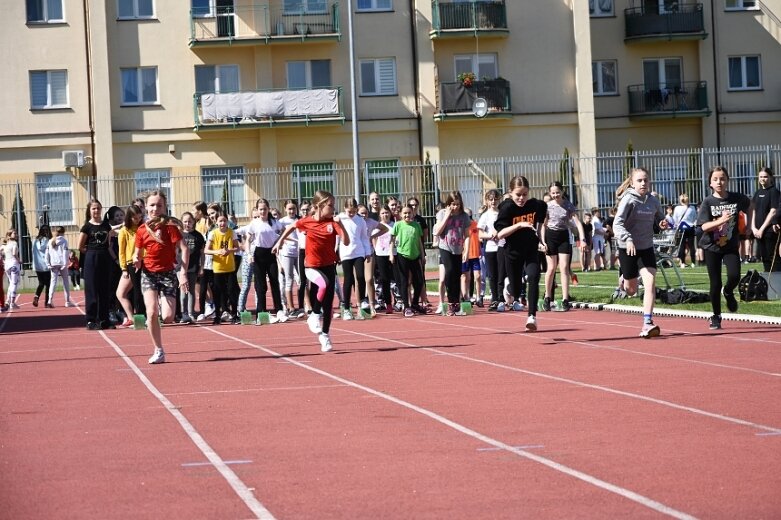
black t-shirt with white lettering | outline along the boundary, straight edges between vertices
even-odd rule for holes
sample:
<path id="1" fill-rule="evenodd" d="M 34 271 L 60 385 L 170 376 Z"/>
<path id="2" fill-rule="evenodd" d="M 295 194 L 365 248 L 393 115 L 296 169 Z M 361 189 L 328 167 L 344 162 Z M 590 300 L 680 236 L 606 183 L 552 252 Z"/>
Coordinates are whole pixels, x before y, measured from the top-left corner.
<path id="1" fill-rule="evenodd" d="M 705 198 L 700 206 L 697 218 L 697 225 L 701 226 L 706 223 L 720 218 L 725 211 L 731 215 L 729 220 L 723 230 L 715 229 L 702 233 L 698 243 L 699 247 L 705 250 L 720 253 L 737 252 L 739 245 L 738 212 L 747 212 L 751 204 L 749 198 L 744 194 L 732 192 L 727 192 L 727 197 L 721 198 L 711 195 Z"/>
<path id="2" fill-rule="evenodd" d="M 86 245 L 87 251 L 96 251 L 107 252 L 109 245 L 109 236 L 111 231 L 111 227 L 109 223 L 104 221 L 99 224 L 88 222 L 81 228 L 80 232 L 88 236 Z"/>

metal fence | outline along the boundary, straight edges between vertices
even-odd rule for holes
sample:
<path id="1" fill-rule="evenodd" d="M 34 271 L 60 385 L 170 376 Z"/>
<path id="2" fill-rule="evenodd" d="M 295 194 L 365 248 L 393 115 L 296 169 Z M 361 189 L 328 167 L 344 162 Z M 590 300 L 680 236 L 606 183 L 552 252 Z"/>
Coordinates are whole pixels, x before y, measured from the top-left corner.
<path id="1" fill-rule="evenodd" d="M 531 196 L 541 198 L 552 181 L 558 180 L 564 185 L 567 196 L 582 210 L 597 207 L 604 210 L 615 205 L 615 191 L 633 167 L 642 166 L 649 170 L 654 188 L 663 204 L 676 204 L 679 194 L 686 192 L 696 205 L 709 193 L 707 173 L 714 165 L 723 165 L 730 174 L 730 190 L 754 195 L 758 169 L 766 165 L 777 169 L 781 161 L 781 145 L 739 148 L 637 151 L 600 154 L 594 157 L 578 157 L 565 152 L 555 155 L 460 159 L 432 162 L 402 162 L 392 159 L 366 161 L 360 171 L 360 202 L 367 202 L 369 193 L 376 192 L 384 197 L 395 196 L 404 202 L 413 195 L 420 200 L 420 214 L 433 226 L 438 204 L 453 190 L 461 191 L 465 206 L 476 212 L 483 206 L 484 195 L 490 188 L 505 192 L 512 177 L 522 175 L 529 179 Z M 353 164 L 321 162 L 293 165 L 289 168 L 250 170 L 240 166 L 204 167 L 197 171 L 173 174 L 170 170 L 146 170 L 108 179 L 77 178 L 67 173 L 37 174 L 34 182 L 0 183 L 0 229 L 18 228 L 21 239 L 23 264 L 31 263 L 30 241 L 41 224 L 63 225 L 71 246 L 75 248 L 79 229 L 87 219 L 86 207 L 92 196 L 101 200 L 105 209 L 113 205 L 128 206 L 134 198 L 153 189 L 161 189 L 169 198 L 169 213 L 178 216 L 192 209 L 194 201 L 219 202 L 242 223 L 249 220 L 251 210 L 258 198 L 268 199 L 270 206 L 282 209 L 287 198 L 297 202 L 310 198 L 318 190 L 327 190 L 334 194 L 340 207 L 346 199 L 355 197 Z"/>

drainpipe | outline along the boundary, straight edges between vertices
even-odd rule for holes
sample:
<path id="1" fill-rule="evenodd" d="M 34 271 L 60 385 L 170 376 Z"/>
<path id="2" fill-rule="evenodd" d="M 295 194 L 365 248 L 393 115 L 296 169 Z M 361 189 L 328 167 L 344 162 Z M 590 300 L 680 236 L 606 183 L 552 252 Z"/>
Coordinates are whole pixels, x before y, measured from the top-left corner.
<path id="1" fill-rule="evenodd" d="M 419 159 L 422 164 L 423 161 L 423 154 L 422 122 L 421 115 L 420 100 L 418 58 L 418 52 L 417 47 L 418 43 L 417 34 L 417 13 L 415 5 L 415 0 L 409 0 L 410 24 L 411 36 L 412 63 L 413 83 L 413 87 L 415 95 L 415 114 L 417 127 L 418 149 Z"/>

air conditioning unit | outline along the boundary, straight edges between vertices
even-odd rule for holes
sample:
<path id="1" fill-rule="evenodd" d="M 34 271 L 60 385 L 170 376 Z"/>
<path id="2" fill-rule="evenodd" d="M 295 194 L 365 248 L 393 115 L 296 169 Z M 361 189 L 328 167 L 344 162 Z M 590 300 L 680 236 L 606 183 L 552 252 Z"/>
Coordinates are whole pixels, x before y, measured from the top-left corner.
<path id="1" fill-rule="evenodd" d="M 70 168 L 72 167 L 79 168 L 83 167 L 85 163 L 85 158 L 83 150 L 73 150 L 71 151 L 62 151 L 63 163 L 65 168 Z"/>

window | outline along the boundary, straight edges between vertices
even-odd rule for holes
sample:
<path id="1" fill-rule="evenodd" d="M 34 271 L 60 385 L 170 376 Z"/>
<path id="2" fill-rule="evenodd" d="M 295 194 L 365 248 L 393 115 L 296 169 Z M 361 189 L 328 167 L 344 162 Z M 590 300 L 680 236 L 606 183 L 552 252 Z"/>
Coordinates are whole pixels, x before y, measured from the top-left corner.
<path id="1" fill-rule="evenodd" d="M 613 0 L 589 0 L 589 8 L 590 16 L 594 17 L 613 16 Z"/>
<path id="2" fill-rule="evenodd" d="M 284 14 L 296 14 L 305 13 L 309 14 L 314 13 L 327 13 L 326 4 L 326 0 L 284 0 Z"/>
<path id="3" fill-rule="evenodd" d="M 218 167 L 202 168 L 202 188 L 203 196 L 201 200 L 219 202 L 229 215 L 232 211 L 239 217 L 247 215 L 247 204 L 245 190 L 245 176 L 244 167 Z"/>
<path id="4" fill-rule="evenodd" d="M 455 79 L 460 73 L 474 72 L 478 80 L 489 79 L 494 79 L 498 77 L 497 56 L 494 54 L 476 54 L 472 55 L 455 55 Z"/>
<path id="5" fill-rule="evenodd" d="M 613 60 L 597 61 L 592 62 L 592 73 L 593 91 L 594 95 L 613 95 L 617 94 L 617 62 Z"/>
<path id="6" fill-rule="evenodd" d="M 653 89 L 665 89 L 669 90 L 680 89 L 682 81 L 682 64 L 680 58 L 661 58 L 659 59 L 649 59 L 643 60 L 644 82 L 644 86 L 646 90 Z"/>
<path id="7" fill-rule="evenodd" d="M 294 164 L 292 167 L 294 175 L 294 191 L 298 200 L 311 199 L 317 190 L 325 190 L 334 193 L 334 165 L 331 163 L 309 163 L 307 164 Z"/>
<path id="8" fill-rule="evenodd" d="M 62 0 L 26 0 L 27 14 L 27 23 L 46 23 L 65 22 L 63 9 Z"/>
<path id="9" fill-rule="evenodd" d="M 302 89 L 323 88 L 331 86 L 330 60 L 312 60 L 310 61 L 292 61 L 287 63 L 287 83 L 289 89 Z"/>
<path id="10" fill-rule="evenodd" d="M 159 190 L 165 194 L 167 201 L 169 214 L 173 214 L 173 202 L 171 186 L 170 170 L 146 170 L 134 172 L 134 198 L 151 191 L 155 190 Z"/>
<path id="11" fill-rule="evenodd" d="M 35 174 L 37 207 L 38 216 L 48 220 L 50 225 L 72 225 L 73 221 L 72 178 L 70 174 L 62 172 L 60 173 L 47 173 Z"/>
<path id="12" fill-rule="evenodd" d="M 384 159 L 378 160 L 365 161 L 368 191 L 380 193 L 384 196 L 399 196 L 400 192 L 400 171 L 398 159 Z"/>
<path id="13" fill-rule="evenodd" d="M 123 105 L 136 105 L 155 104 L 158 102 L 157 93 L 157 67 L 145 67 L 141 68 L 121 68 L 122 102 Z"/>
<path id="14" fill-rule="evenodd" d="M 191 4 L 192 14 L 195 17 L 213 17 L 215 14 L 215 5 L 214 0 L 191 0 Z"/>
<path id="15" fill-rule="evenodd" d="M 397 95 L 396 76 L 396 66 L 394 58 L 384 58 L 382 59 L 369 59 L 360 61 L 361 89 L 361 95 L 367 96 L 386 95 Z"/>
<path id="16" fill-rule="evenodd" d="M 118 19 L 125 19 L 154 18 L 154 9 L 153 0 L 118 0 Z"/>
<path id="17" fill-rule="evenodd" d="M 736 57 L 729 57 L 728 61 L 729 77 L 729 90 L 756 90 L 761 89 L 761 68 L 759 56 L 738 56 Z"/>
<path id="18" fill-rule="evenodd" d="M 239 69 L 238 65 L 218 65 L 216 66 L 206 65 L 195 67 L 195 74 L 196 92 L 201 93 L 237 92 L 240 90 L 239 79 Z"/>
<path id="19" fill-rule="evenodd" d="M 357 0 L 357 11 L 388 11 L 392 10 L 392 0 Z"/>
<path id="20" fill-rule="evenodd" d="M 62 70 L 58 71 L 30 71 L 31 109 L 43 109 L 66 108 L 69 106 L 68 99 L 68 80 L 67 71 Z"/>
<path id="21" fill-rule="evenodd" d="M 758 9 L 757 0 L 726 0 L 726 10 L 730 11 L 733 10 L 754 10 Z"/>

